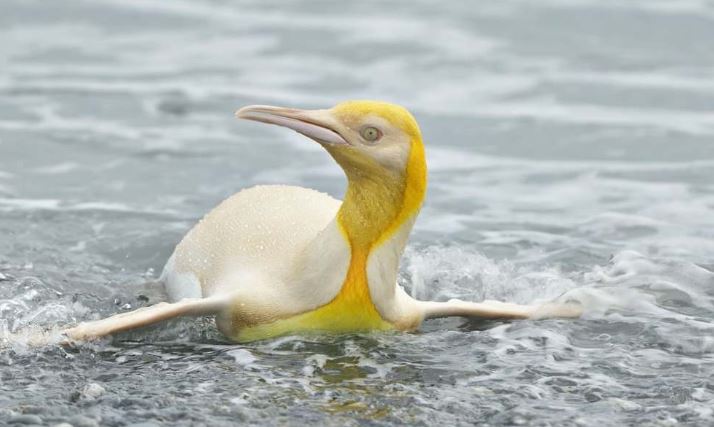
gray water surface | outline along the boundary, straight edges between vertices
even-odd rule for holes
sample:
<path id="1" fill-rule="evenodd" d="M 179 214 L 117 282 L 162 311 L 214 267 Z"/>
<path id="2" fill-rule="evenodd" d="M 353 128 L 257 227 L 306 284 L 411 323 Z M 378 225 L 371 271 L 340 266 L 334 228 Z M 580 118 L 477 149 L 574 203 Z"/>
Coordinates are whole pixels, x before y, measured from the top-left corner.
<path id="1" fill-rule="evenodd" d="M 162 425 L 384 425 L 713 425 L 714 412 L 714 3 L 706 0 L 656 1 L 330 2 L 226 1 L 77 1 L 3 0 L 0 6 L 0 340 L 0 425 L 19 420 L 27 423 L 120 426 L 147 421 Z M 524 303 L 566 295 L 588 307 L 582 320 L 483 322 L 454 319 L 426 322 L 421 332 L 286 338 L 244 345 L 226 343 L 209 321 L 178 321 L 75 348 L 30 348 L 10 337 L 23 329 L 73 323 L 157 302 L 151 285 L 175 245 L 196 220 L 230 194 L 257 183 L 284 183 L 315 188 L 341 198 L 345 183 L 341 171 L 318 145 L 279 128 L 234 120 L 233 110 L 253 102 L 318 109 L 351 98 L 379 98 L 406 105 L 419 120 L 425 137 L 430 173 L 429 194 L 407 251 L 399 281 L 418 298 L 500 299 Z"/>

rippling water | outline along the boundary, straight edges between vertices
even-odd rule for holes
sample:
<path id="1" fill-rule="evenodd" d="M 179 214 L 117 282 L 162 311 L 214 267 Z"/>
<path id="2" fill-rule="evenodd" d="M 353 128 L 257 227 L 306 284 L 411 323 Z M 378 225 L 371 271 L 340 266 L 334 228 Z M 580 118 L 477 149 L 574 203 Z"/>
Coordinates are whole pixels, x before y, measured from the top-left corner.
<path id="1" fill-rule="evenodd" d="M 0 17 L 0 335 L 0 420 L 31 423 L 117 426 L 146 421 L 164 425 L 311 424 L 669 425 L 714 423 L 714 42 L 714 4 L 710 1 L 628 1 L 377 2 L 75 1 L 4 0 Z M 380 98 L 407 105 L 420 121 L 427 144 L 431 180 L 427 201 L 408 249 L 400 281 L 419 298 L 495 298 L 526 303 L 566 294 L 588 306 L 584 319 L 485 323 L 454 319 L 428 322 L 420 333 L 287 338 L 245 345 L 226 344 L 209 322 L 182 321 L 75 348 L 31 349 L 8 336 L 27 327 L 77 322 L 155 301 L 149 285 L 180 238 L 203 213 L 240 188 L 273 181 L 313 187 L 340 197 L 345 184 L 340 170 L 318 146 L 284 130 L 233 120 L 232 113 L 239 106 L 256 103 L 322 108 L 348 98 Z"/>

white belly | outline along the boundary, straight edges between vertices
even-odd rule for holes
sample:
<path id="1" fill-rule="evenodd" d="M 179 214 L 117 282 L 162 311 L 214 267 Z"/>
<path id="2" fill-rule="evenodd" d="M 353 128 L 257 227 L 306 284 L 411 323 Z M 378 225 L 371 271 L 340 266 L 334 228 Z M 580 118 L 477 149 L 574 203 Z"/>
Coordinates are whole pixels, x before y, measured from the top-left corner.
<path id="1" fill-rule="evenodd" d="M 340 201 L 317 191 L 300 187 L 272 185 L 268 186 L 258 186 L 243 190 L 224 201 L 204 217 L 180 242 L 165 267 L 162 276 L 170 298 L 175 301 L 184 298 L 204 297 L 238 290 L 242 287 L 251 286 L 270 287 L 272 283 L 284 283 L 288 281 L 297 257 L 303 250 L 334 218 L 340 206 Z"/>

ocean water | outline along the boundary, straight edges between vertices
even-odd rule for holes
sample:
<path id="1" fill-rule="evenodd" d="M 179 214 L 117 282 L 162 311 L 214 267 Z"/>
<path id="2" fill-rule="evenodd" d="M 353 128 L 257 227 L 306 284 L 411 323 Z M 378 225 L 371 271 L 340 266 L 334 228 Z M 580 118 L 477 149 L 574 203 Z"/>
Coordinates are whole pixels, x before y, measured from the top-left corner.
<path id="1" fill-rule="evenodd" d="M 0 423 L 95 425 L 388 425 L 714 425 L 714 2 L 705 0 L 440 2 L 434 1 L 339 2 L 323 1 L 78 1 L 2 0 L 0 12 Z M 351 98 L 378 98 L 406 105 L 420 122 L 427 146 L 430 182 L 428 196 L 404 259 L 400 282 L 414 297 L 436 299 L 499 299 L 524 303 L 566 295 L 587 307 L 582 320 L 481 322 L 458 319 L 428 321 L 420 332 L 284 338 L 245 345 L 227 344 L 208 320 L 182 320 L 76 347 L 31 348 L 13 337 L 18 331 L 74 323 L 155 302 L 157 293 L 151 286 L 176 243 L 198 218 L 230 194 L 257 183 L 283 183 L 312 187 L 341 198 L 345 182 L 339 167 L 314 143 L 282 129 L 233 119 L 237 107 L 257 103 L 320 109 Z"/>

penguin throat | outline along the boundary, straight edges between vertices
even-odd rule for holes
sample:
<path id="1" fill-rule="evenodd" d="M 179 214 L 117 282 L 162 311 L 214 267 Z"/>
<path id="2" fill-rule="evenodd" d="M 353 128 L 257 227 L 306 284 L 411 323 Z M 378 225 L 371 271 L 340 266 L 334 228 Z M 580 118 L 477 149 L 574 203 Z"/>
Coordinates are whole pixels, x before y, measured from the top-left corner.
<path id="1" fill-rule="evenodd" d="M 388 233 L 394 224 L 403 208 L 405 185 L 402 177 L 380 176 L 375 179 L 368 177 L 348 177 L 348 186 L 343 203 L 337 215 L 337 220 L 343 233 L 353 252 L 367 252 L 380 241 L 388 238 Z"/>
<path id="2" fill-rule="evenodd" d="M 335 156 L 345 171 L 348 181 L 348 185 L 344 200 L 337 214 L 337 221 L 353 252 L 368 252 L 391 237 L 404 224 L 419 212 L 426 190 L 426 165 L 423 145 L 419 139 L 411 142 L 405 170 L 401 172 L 390 171 L 369 160 L 362 160 L 356 165 L 347 162 L 340 156 Z"/>
<path id="3" fill-rule="evenodd" d="M 337 215 L 337 222 L 344 237 L 349 244 L 351 252 L 351 260 L 345 280 L 336 300 L 350 299 L 355 305 L 360 305 L 376 312 L 371 296 L 367 275 L 367 266 L 370 254 L 375 249 L 390 239 L 399 230 L 409 226 L 408 235 L 414 218 L 418 214 L 426 189 L 426 170 L 422 144 L 412 144 L 405 173 L 393 173 L 387 172 L 366 174 L 362 169 L 344 168 L 348 179 L 348 186 L 343 203 Z M 400 257 L 404 245 L 399 245 L 399 252 Z"/>

